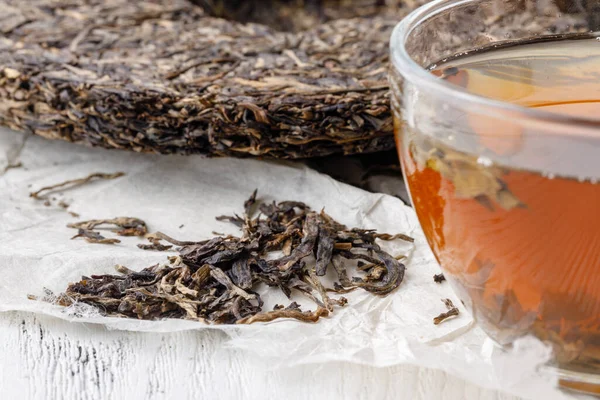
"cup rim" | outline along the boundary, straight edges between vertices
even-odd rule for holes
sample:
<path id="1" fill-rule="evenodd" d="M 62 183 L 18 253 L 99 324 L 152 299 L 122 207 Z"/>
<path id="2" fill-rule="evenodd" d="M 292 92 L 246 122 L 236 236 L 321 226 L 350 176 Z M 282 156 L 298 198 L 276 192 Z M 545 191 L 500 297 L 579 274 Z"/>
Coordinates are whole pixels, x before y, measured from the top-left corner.
<path id="1" fill-rule="evenodd" d="M 517 115 L 524 119 L 533 120 L 539 122 L 585 128 L 600 128 L 600 120 L 551 112 L 519 105 L 489 98 L 471 93 L 464 89 L 439 78 L 428 71 L 411 58 L 406 49 L 405 44 L 407 38 L 420 23 L 442 12 L 459 6 L 477 3 L 483 0 L 434 0 L 414 10 L 398 23 L 393 30 L 390 41 L 390 51 L 392 64 L 395 70 L 400 72 L 407 81 L 419 87 L 425 88 L 429 93 L 435 93 L 440 97 L 445 97 L 448 101 L 453 100 L 461 101 L 464 107 L 470 107 L 482 111 L 488 115 L 501 118 L 506 117 L 508 112 L 513 117 Z M 575 133 L 573 136 L 588 136 Z"/>

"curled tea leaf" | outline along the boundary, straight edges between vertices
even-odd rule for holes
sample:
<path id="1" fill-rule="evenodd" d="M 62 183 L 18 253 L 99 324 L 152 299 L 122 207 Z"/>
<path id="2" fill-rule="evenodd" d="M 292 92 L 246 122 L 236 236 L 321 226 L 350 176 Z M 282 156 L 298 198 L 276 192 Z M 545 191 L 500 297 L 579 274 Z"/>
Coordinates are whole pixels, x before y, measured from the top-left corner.
<path id="1" fill-rule="evenodd" d="M 259 314 L 239 320 L 237 324 L 250 324 L 258 322 L 268 322 L 282 318 L 289 318 L 298 320 L 304 322 L 317 322 L 322 317 L 327 317 L 330 313 L 327 309 L 321 308 L 317 308 L 314 312 L 310 311 L 290 310 L 277 310 Z"/>
<path id="2" fill-rule="evenodd" d="M 84 238 L 87 242 L 91 243 L 102 244 L 113 244 L 120 243 L 120 240 L 116 239 L 108 239 L 103 236 L 97 232 L 91 230 L 85 229 L 79 229 L 78 234 L 72 237 L 71 239 Z"/>
<path id="3" fill-rule="evenodd" d="M 83 178 L 71 180 L 68 180 L 64 182 L 44 187 L 35 192 L 30 193 L 30 197 L 37 199 L 43 199 L 52 191 L 59 189 L 68 189 L 85 184 L 94 180 L 102 179 L 106 180 L 115 179 L 121 177 L 126 174 L 122 172 L 118 172 L 116 173 L 93 173 Z M 41 194 L 44 192 L 48 192 L 43 195 Z"/>
<path id="4" fill-rule="evenodd" d="M 448 319 L 455 317 L 459 315 L 459 309 L 454 306 L 453 302 L 449 299 L 444 299 L 442 300 L 448 310 L 447 312 L 442 313 L 433 319 L 434 325 L 438 325 Z"/>
<path id="5" fill-rule="evenodd" d="M 121 236 L 144 236 L 147 232 L 147 227 L 145 222 L 137 218 L 123 217 L 117 217 L 119 218 L 107 219 L 100 219 L 84 221 L 73 223 L 69 223 L 66 227 L 72 228 L 90 230 L 106 225 L 112 225 L 116 233 Z"/>
<path id="6" fill-rule="evenodd" d="M 138 244 L 137 247 L 143 250 L 163 251 L 167 251 L 172 249 L 173 245 L 165 245 L 161 244 L 159 239 L 150 239 L 149 237 L 150 244 Z"/>

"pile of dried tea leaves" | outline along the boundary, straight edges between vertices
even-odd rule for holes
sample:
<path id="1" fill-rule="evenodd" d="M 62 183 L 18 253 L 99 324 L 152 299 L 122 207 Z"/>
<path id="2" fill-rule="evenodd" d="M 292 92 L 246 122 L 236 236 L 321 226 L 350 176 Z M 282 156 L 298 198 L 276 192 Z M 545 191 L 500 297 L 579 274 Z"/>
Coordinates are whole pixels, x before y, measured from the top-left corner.
<path id="1" fill-rule="evenodd" d="M 349 229 L 335 221 L 323 211 L 315 213 L 304 203 L 293 201 L 258 203 L 255 192 L 244 204 L 245 214 L 217 217 L 223 221 L 228 221 L 239 227 L 244 233 L 239 237 L 221 235 L 201 242 L 181 242 L 161 233 L 147 235 L 150 244 L 139 247 L 151 250 L 168 250 L 172 245 L 179 246 L 177 255 L 169 257 L 169 265 L 155 265 L 138 272 L 117 265 L 118 275 L 94 275 L 69 285 L 65 293 L 47 298 L 65 307 L 81 302 L 97 307 L 101 315 L 152 320 L 167 318 L 180 318 L 218 324 L 246 324 L 284 318 L 314 322 L 347 303 L 347 299 L 339 295 L 358 289 L 382 296 L 389 294 L 401 285 L 406 267 L 399 261 L 403 256 L 394 257 L 386 252 L 376 243 L 377 239 L 386 241 L 398 239 L 413 242 L 412 238 L 402 234 L 391 235 L 363 229 Z M 263 310 L 264 303 L 256 289 L 261 283 L 280 290 L 289 298 L 295 291 L 311 299 L 316 305 L 316 311 L 303 311 L 295 301 L 285 307 L 278 304 L 271 312 Z M 145 223 L 138 221 L 111 221 L 127 229 L 145 228 Z M 323 277 L 332 267 L 338 280 L 331 288 L 325 286 Z M 347 269 L 350 264 L 356 265 L 363 277 L 350 277 Z M 93 228 L 103 220 L 72 225 L 80 229 Z M 256 208 L 261 212 L 253 218 Z"/>

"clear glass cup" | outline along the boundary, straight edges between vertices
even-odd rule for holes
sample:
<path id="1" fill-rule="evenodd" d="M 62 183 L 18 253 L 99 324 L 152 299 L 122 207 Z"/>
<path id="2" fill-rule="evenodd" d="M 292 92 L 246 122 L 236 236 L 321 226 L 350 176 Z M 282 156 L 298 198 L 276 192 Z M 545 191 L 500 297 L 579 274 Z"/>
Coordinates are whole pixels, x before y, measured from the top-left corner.
<path id="1" fill-rule="evenodd" d="M 414 11 L 397 26 L 391 40 L 391 65 L 390 78 L 397 148 L 412 201 L 429 244 L 452 286 L 482 328 L 500 345 L 508 345 L 517 337 L 533 334 L 552 345 L 555 351 L 554 364 L 564 386 L 593 393 L 600 393 L 600 183 L 600 111 L 597 119 L 552 113 L 475 95 L 431 73 L 431 67 L 449 57 L 481 47 L 561 34 L 595 32 L 600 24 L 600 3 L 589 0 L 437 0 Z"/>

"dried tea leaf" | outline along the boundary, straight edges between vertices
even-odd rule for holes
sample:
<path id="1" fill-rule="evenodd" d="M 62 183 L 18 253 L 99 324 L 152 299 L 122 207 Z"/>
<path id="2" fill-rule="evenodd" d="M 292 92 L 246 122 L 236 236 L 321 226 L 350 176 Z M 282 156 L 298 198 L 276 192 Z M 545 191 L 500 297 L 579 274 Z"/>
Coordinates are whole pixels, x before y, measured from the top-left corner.
<path id="1" fill-rule="evenodd" d="M 150 240 L 163 240 L 175 245 L 180 246 L 184 246 L 197 244 L 197 242 L 189 241 L 183 241 L 177 240 L 161 232 L 155 232 L 147 235 L 145 236 Z"/>
<path id="2" fill-rule="evenodd" d="M 252 272 L 247 259 L 239 259 L 234 262 L 232 266 L 231 273 L 231 277 L 233 282 L 238 286 L 243 289 L 250 289 L 252 286 Z"/>
<path id="3" fill-rule="evenodd" d="M 327 268 L 331 262 L 333 257 L 333 252 L 335 244 L 336 234 L 327 224 L 321 224 L 319 228 L 319 234 L 316 255 L 316 275 L 323 276 L 326 274 Z"/>
<path id="4" fill-rule="evenodd" d="M 433 280 L 434 278 L 434 282 L 439 283 L 441 283 L 446 280 L 446 279 L 443 273 L 438 274 L 434 275 Z"/>
<path id="5" fill-rule="evenodd" d="M 326 309 L 318 307 L 316 311 L 311 311 L 289 310 L 277 310 L 259 314 L 236 321 L 239 324 L 251 324 L 257 322 L 268 322 L 282 318 L 289 318 L 298 320 L 304 322 L 317 322 L 320 318 L 329 316 L 330 312 Z"/>
<path id="6" fill-rule="evenodd" d="M 258 190 L 256 188 L 249 199 L 244 202 L 244 206 L 245 214 L 246 216 L 250 217 L 253 205 L 256 203 L 256 198 Z"/>
<path id="7" fill-rule="evenodd" d="M 93 173 L 83 178 L 71 180 L 45 187 L 42 188 L 35 192 L 30 193 L 30 197 L 38 199 L 44 199 L 51 191 L 55 191 L 57 189 L 69 189 L 74 187 L 79 186 L 94 180 L 102 179 L 106 180 L 115 179 L 121 177 L 126 174 L 122 172 L 118 172 L 116 173 Z M 43 195 L 41 194 L 44 192 L 48 192 Z"/>
<path id="8" fill-rule="evenodd" d="M 173 246 L 171 245 L 164 245 L 159 242 L 161 241 L 156 240 L 155 241 L 151 241 L 151 243 L 149 244 L 138 244 L 137 247 L 143 250 L 162 251 L 166 251 L 171 250 Z"/>
<path id="9" fill-rule="evenodd" d="M 505 172 L 499 167 L 479 162 L 479 157 L 457 151 L 439 143 L 433 144 L 428 138 L 419 139 L 419 143 L 412 143 L 411 150 L 417 162 L 427 168 L 433 169 L 452 182 L 454 186 L 456 198 L 474 199 L 490 211 L 494 211 L 493 201 L 505 210 L 526 207 L 509 189 L 503 178 Z"/>
<path id="10" fill-rule="evenodd" d="M 399 234 L 392 235 L 386 234 L 376 234 L 375 237 L 377 238 L 385 241 L 389 241 L 399 239 L 412 243 L 414 243 L 414 238 L 411 237 L 407 235 L 399 233 Z"/>
<path id="11" fill-rule="evenodd" d="M 112 225 L 118 229 L 113 229 L 119 236 L 143 236 L 147 234 L 147 227 L 145 222 L 137 218 L 123 217 L 117 217 L 119 218 L 107 219 L 102 219 L 83 221 L 75 223 L 69 223 L 66 227 L 72 228 L 90 230 L 106 225 Z"/>
<path id="12" fill-rule="evenodd" d="M 91 230 L 85 229 L 79 229 L 78 234 L 72 237 L 71 239 L 80 238 L 84 238 L 87 242 L 91 243 L 102 244 L 113 244 L 120 243 L 120 240 L 116 239 L 108 239 L 103 236 L 97 232 Z"/>
<path id="13" fill-rule="evenodd" d="M 459 309 L 454 306 L 453 302 L 449 299 L 443 299 L 442 301 L 445 305 L 448 310 L 447 312 L 442 313 L 433 319 L 435 325 L 438 325 L 446 320 L 454 317 L 459 315 Z"/>

